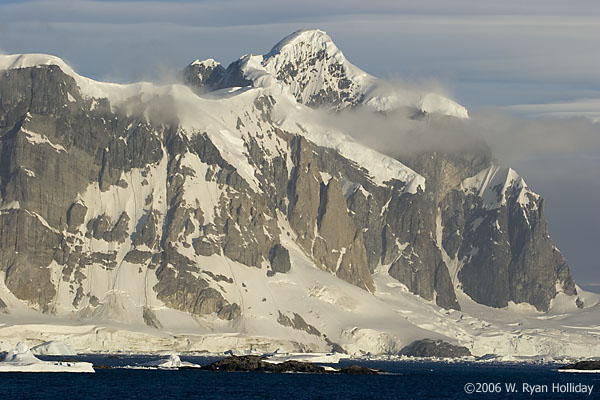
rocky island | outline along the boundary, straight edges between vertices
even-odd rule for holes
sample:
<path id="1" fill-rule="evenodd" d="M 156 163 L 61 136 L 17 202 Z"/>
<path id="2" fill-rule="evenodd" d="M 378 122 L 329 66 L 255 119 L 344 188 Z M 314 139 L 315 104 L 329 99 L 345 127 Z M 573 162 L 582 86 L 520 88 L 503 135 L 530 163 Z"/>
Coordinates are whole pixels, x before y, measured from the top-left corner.
<path id="1" fill-rule="evenodd" d="M 248 355 L 244 356 L 231 356 L 201 368 L 204 370 L 230 372 L 252 372 L 275 373 L 305 373 L 328 374 L 357 374 L 372 375 L 381 373 L 385 371 L 365 367 L 357 365 L 353 365 L 341 368 L 336 368 L 314 364 L 313 363 L 290 360 L 279 363 L 268 362 L 263 357 L 255 355 Z"/>
<path id="2" fill-rule="evenodd" d="M 596 360 L 592 360 L 588 361 L 581 361 L 564 366 L 559 368 L 559 372 L 569 372 L 596 373 L 600 373 L 600 361 Z"/>

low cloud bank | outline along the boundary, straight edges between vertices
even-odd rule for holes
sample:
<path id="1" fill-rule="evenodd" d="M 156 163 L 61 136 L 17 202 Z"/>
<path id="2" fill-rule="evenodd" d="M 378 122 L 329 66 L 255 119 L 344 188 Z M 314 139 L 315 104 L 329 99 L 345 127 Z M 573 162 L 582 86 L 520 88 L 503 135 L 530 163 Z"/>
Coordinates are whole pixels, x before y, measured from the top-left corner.
<path id="1" fill-rule="evenodd" d="M 527 119 L 509 114 L 498 109 L 489 109 L 470 111 L 470 120 L 460 120 L 455 118 L 431 116 L 424 119 L 406 119 L 410 114 L 410 110 L 400 110 L 393 113 L 383 114 L 364 109 L 345 111 L 334 115 L 323 113 L 319 116 L 323 123 L 346 132 L 358 141 L 389 155 L 402 157 L 425 151 L 444 151 L 451 152 L 483 149 L 488 145 L 499 164 L 510 165 L 531 159 L 552 157 L 561 158 L 587 158 L 600 156 L 600 124 L 584 117 Z"/>
<path id="2" fill-rule="evenodd" d="M 555 118 L 545 117 L 530 119 L 509 114 L 499 109 L 489 109 L 470 110 L 470 119 L 466 120 L 444 117 L 433 117 L 423 120 L 406 120 L 407 110 L 385 115 L 365 110 L 356 110 L 333 115 L 324 113 L 320 115 L 322 122 L 348 133 L 358 141 L 381 152 L 402 159 L 423 151 L 457 152 L 464 151 L 490 151 L 498 164 L 515 168 L 534 191 L 542 195 L 546 201 L 546 215 L 553 240 L 566 257 L 577 282 L 599 281 L 600 237 L 600 214 L 597 209 L 600 202 L 600 124 L 584 117 Z"/>

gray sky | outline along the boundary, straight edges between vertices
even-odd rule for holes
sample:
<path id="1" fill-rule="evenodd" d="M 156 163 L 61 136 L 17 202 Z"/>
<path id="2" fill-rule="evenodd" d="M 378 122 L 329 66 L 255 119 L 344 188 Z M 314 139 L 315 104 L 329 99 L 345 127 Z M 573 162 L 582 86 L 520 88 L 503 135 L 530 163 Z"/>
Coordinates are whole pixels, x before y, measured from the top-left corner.
<path id="1" fill-rule="evenodd" d="M 318 28 L 326 30 L 351 62 L 375 76 L 441 90 L 467 107 L 474 116 L 490 123 L 488 135 L 501 161 L 516 168 L 532 188 L 546 198 L 547 215 L 553 239 L 566 256 L 579 284 L 600 283 L 600 150 L 600 126 L 574 119 L 562 119 L 559 124 L 543 118 L 582 115 L 600 121 L 600 2 L 596 0 L 506 0 L 502 1 L 454 0 L 407 1 L 403 0 L 321 0 L 287 1 L 263 0 L 147 1 L 102 1 L 70 0 L 0 1 L 0 51 L 7 53 L 49 53 L 62 57 L 80 73 L 97 79 L 121 82 L 144 80 L 170 80 L 175 72 L 196 58 L 214 58 L 226 64 L 246 53 L 263 54 L 283 37 L 299 28 Z"/>

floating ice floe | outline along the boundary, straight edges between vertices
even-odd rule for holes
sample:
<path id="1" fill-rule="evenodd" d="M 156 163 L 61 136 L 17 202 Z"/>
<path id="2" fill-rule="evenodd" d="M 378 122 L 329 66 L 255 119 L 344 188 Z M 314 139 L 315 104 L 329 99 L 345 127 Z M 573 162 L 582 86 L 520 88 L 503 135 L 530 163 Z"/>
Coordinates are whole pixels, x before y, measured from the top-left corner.
<path id="1" fill-rule="evenodd" d="M 201 368 L 200 365 L 188 362 L 181 361 L 180 357 L 176 354 L 171 354 L 168 359 L 162 359 L 148 362 L 134 367 L 129 367 L 136 369 L 170 369 L 175 370 L 182 369 Z"/>
<path id="2" fill-rule="evenodd" d="M 287 361 L 296 361 L 316 363 L 326 363 L 335 364 L 339 362 L 341 358 L 347 357 L 346 355 L 339 353 L 274 353 L 268 357 L 263 360 L 271 363 L 281 363 Z"/>
<path id="3" fill-rule="evenodd" d="M 85 373 L 94 373 L 93 364 L 86 362 L 56 361 L 43 361 L 35 357 L 27 345 L 21 342 L 14 349 L 9 352 L 4 360 L 0 362 L 0 372 L 62 372 Z"/>
<path id="4" fill-rule="evenodd" d="M 571 369 L 558 369 L 557 371 L 561 373 L 600 373 L 600 370 L 596 369 L 597 370 L 589 370 Z"/>

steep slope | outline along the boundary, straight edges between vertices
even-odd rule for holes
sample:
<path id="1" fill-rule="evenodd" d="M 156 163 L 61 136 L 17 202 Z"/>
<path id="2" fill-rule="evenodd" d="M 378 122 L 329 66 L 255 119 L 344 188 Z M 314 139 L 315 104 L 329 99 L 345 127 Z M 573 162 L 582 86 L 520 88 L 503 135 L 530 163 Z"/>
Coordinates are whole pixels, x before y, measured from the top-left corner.
<path id="1" fill-rule="evenodd" d="M 96 82 L 78 75 L 58 58 L 41 55 L 0 56 L 0 197 L 0 308 L 8 325 L 22 325 L 21 319 L 68 326 L 83 321 L 103 327 L 108 348 L 123 340 L 130 346 L 143 335 L 169 338 L 147 340 L 157 347 L 176 344 L 178 335 L 186 335 L 187 348 L 219 350 L 230 348 L 328 350 L 338 343 L 350 352 L 394 353 L 414 339 L 426 337 L 457 341 L 479 351 L 483 348 L 478 333 L 456 320 L 462 305 L 474 301 L 497 308 L 525 302 L 550 313 L 557 298 L 568 312 L 590 312 L 598 300 L 578 294 L 565 262 L 548 237 L 541 198 L 531 192 L 513 170 L 492 166 L 489 154 L 419 154 L 402 162 L 364 147 L 340 131 L 318 125 L 314 110 L 300 103 L 320 98 L 316 89 L 273 74 L 297 56 L 299 66 L 312 57 L 307 41 L 326 46 L 323 68 L 338 61 L 358 88 L 371 78 L 360 78 L 322 31 L 298 32 L 278 44 L 266 58 L 249 56 L 225 70 L 215 62 L 196 62 L 186 75 L 196 80 L 196 92 L 183 85 L 158 86 L 148 83 L 119 85 Z M 345 104 L 353 96 L 339 95 L 330 104 Z M 251 79 L 252 85 L 227 86 L 223 83 Z M 329 75 L 318 82 L 329 88 L 333 81 Z M 574 335 L 575 340 L 584 348 L 587 337 Z M 200 94 L 198 87 L 224 87 Z M 505 336 L 508 328 L 501 324 L 495 330 Z M 118 339 L 108 335 L 118 325 Z M 536 329 L 533 317 L 526 329 Z"/>
<path id="2" fill-rule="evenodd" d="M 529 303 L 541 310 L 547 310 L 558 292 L 562 292 L 568 295 L 577 295 L 576 289 L 563 256 L 553 244 L 550 238 L 545 217 L 543 200 L 529 189 L 522 178 L 512 169 L 493 166 L 463 181 L 463 191 L 467 198 L 467 203 L 474 204 L 472 211 L 465 216 L 471 229 L 463 234 L 463 242 L 456 253 L 455 249 L 456 243 L 447 247 L 456 258 L 464 260 L 464 265 L 460 271 L 460 280 L 466 293 L 476 301 L 498 307 L 505 307 L 510 300 L 519 303 Z M 448 232 L 447 238 L 456 232 Z"/>
<path id="3" fill-rule="evenodd" d="M 530 304 L 542 311 L 547 311 L 553 298 L 560 292 L 575 297 L 577 305 L 583 304 L 576 298 L 577 292 L 564 257 L 553 244 L 548 232 L 543 199 L 528 188 L 524 180 L 514 170 L 493 165 L 490 152 L 477 146 L 478 151 L 449 154 L 439 153 L 425 153 L 404 161 L 427 178 L 428 190 L 425 197 L 430 203 L 430 209 L 435 210 L 436 239 L 455 286 L 479 303 L 495 307 L 506 307 L 509 302 Z"/>

